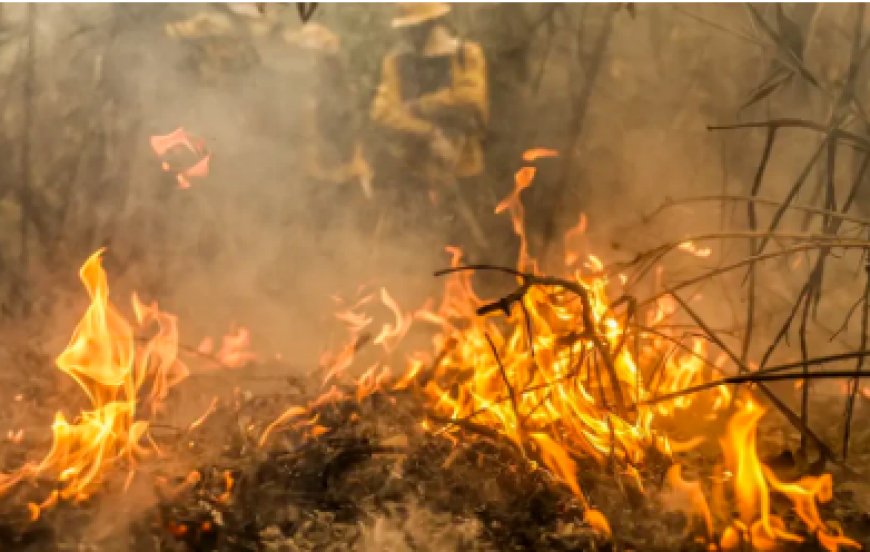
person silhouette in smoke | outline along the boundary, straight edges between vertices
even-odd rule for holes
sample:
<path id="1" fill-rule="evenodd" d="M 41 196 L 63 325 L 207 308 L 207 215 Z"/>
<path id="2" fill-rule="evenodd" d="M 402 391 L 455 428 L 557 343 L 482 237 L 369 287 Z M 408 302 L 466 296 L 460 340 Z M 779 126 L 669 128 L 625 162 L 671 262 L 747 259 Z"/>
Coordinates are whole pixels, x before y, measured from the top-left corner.
<path id="1" fill-rule="evenodd" d="M 484 170 L 483 140 L 488 118 L 487 77 L 484 53 L 478 43 L 456 38 L 443 21 L 452 8 L 446 3 L 399 3 L 397 16 L 391 21 L 392 27 L 402 32 L 400 43 L 383 59 L 381 77 L 371 110 L 372 121 L 382 132 L 386 142 L 379 169 L 382 185 L 386 185 L 401 204 L 401 210 L 414 222 L 443 220 L 455 229 L 454 213 L 458 214 L 466 234 L 470 231 L 478 244 L 486 240 L 465 198 L 474 194 L 472 181 Z M 425 208 L 432 214 L 421 219 L 413 207 L 419 207 L 428 194 L 431 204 Z M 436 205 L 440 214 L 431 213 Z"/>

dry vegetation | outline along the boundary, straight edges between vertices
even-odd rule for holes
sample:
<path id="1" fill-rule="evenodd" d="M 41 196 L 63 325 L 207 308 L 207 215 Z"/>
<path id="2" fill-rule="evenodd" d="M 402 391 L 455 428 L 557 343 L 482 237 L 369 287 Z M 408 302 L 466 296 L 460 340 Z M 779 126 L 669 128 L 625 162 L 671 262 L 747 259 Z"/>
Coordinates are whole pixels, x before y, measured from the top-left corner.
<path id="1" fill-rule="evenodd" d="M 260 361 L 244 370 L 194 370 L 194 384 L 181 384 L 154 431 L 169 459 L 144 468 L 150 479 L 129 490 L 123 509 L 110 492 L 87 506 L 63 508 L 34 525 L 22 523 L 15 495 L 0 525 L 1 547 L 163 550 L 428 549 L 674 549 L 699 546 L 684 519 L 656 508 L 667 459 L 653 457 L 642 476 L 652 492 L 645 498 L 612 483 L 612 471 L 581 470 L 580 482 L 617 530 L 609 542 L 581 521 L 576 497 L 542 470 L 534 469 L 503 435 L 462 419 L 462 430 L 475 437 L 458 448 L 418 427 L 424 408 L 410 393 L 387 390 L 317 410 L 332 433 L 298 448 L 289 437 L 267 453 L 255 447 L 256 435 L 289 404 L 303 404 L 320 391 L 309 378 L 320 351 L 336 344 L 331 293 L 353 294 L 359 283 L 386 284 L 401 305 L 416 305 L 441 285 L 430 275 L 447 264 L 440 228 L 425 221 L 394 235 L 377 231 L 379 219 L 400 208 L 377 194 L 371 202 L 357 189 L 313 190 L 301 169 L 317 61 L 289 47 L 281 36 L 300 25 L 296 5 L 270 5 L 259 19 L 236 15 L 219 5 L 4 5 L 0 13 L 1 145 L 8 159 L 0 168 L 1 435 L 24 428 L 24 441 L 3 444 L 3 466 L 8 472 L 46 446 L 53 411 L 77 412 L 68 383 L 51 367 L 84 305 L 73 274 L 92 251 L 104 245 L 115 298 L 136 289 L 180 316 L 182 355 L 193 367 L 210 361 L 190 352 L 203 335 L 220 335 L 235 322 L 250 326 Z M 489 214 L 510 191 L 522 152 L 535 145 L 557 149 L 560 157 L 536 161 L 537 181 L 524 195 L 529 244 L 545 275 L 561 272 L 562 237 L 583 211 L 589 220 L 584 246 L 602 258 L 610 275 L 626 274 L 625 296 L 612 305 L 627 327 L 641 333 L 642 314 L 664 296 L 676 301 L 675 340 L 684 347 L 698 337 L 729 363 L 732 388 L 751 386 L 777 416 L 761 433 L 771 459 L 799 473 L 834 473 L 836 504 L 824 512 L 866 547 L 870 538 L 870 494 L 864 470 L 870 456 L 865 358 L 870 337 L 870 114 L 870 25 L 863 5 L 468 5 L 455 6 L 452 22 L 460 33 L 480 41 L 488 55 L 493 111 L 487 142 L 487 172 L 474 199 L 494 246 L 473 256 L 483 271 L 514 262 L 517 241 L 506 218 Z M 320 5 L 312 16 L 341 35 L 353 86 L 354 110 L 365 114 L 377 81 L 380 56 L 391 46 L 388 5 Z M 210 177 L 189 190 L 178 190 L 148 149 L 148 138 L 181 125 L 205 139 L 214 158 Z M 202 9 L 230 19 L 232 32 L 218 40 L 173 40 L 163 28 Z M 505 313 L 535 285 L 571 286 L 538 274 L 524 274 L 514 294 L 494 275 L 475 276 Z M 195 489 L 153 495 L 154 478 L 173 488 L 194 467 L 204 479 Z M 196 433 L 185 429 L 218 396 L 220 407 Z M 222 501 L 228 470 L 237 481 L 232 502 Z M 713 253 L 696 258 L 679 247 L 688 241 Z M 377 144 L 377 130 L 362 124 L 363 143 Z"/>

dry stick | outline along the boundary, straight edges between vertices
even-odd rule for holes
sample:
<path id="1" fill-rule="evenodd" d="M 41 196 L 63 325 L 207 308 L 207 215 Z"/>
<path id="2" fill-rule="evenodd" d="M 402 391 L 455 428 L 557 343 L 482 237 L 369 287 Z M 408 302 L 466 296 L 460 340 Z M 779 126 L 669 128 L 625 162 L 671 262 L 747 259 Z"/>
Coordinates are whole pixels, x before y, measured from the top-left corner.
<path id="1" fill-rule="evenodd" d="M 837 458 L 833 452 L 809 427 L 806 420 L 806 408 L 802 408 L 800 418 L 767 387 L 759 382 L 758 387 L 766 397 L 801 434 L 802 443 L 807 437 L 811 439 L 825 457 L 833 461 Z M 713 341 L 734 362 L 741 374 L 748 374 L 752 372 L 709 327 L 697 313 L 676 293 L 670 294 Z M 805 374 L 807 364 L 804 360 Z"/>
<path id="2" fill-rule="evenodd" d="M 706 272 L 700 275 L 678 283 L 638 303 L 638 307 L 650 304 L 662 297 L 721 274 L 740 268 L 751 262 L 766 260 L 798 252 L 815 250 L 821 245 L 813 244 L 797 246 L 780 251 L 761 254 L 721 267 Z M 526 275 L 520 271 L 506 267 L 487 264 L 473 264 L 439 270 L 435 272 L 435 276 L 441 276 L 461 271 L 474 270 L 488 270 L 501 272 L 522 278 Z M 555 278 L 535 278 L 532 283 L 542 285 L 556 285 L 565 287 L 570 286 L 582 290 L 585 296 L 585 290 L 578 285 L 568 281 Z M 839 241 L 834 247 L 849 249 L 870 249 L 870 243 L 863 240 L 844 240 Z M 509 306 L 508 299 L 515 294 L 511 294 L 494 303 L 481 307 L 478 312 L 482 309 L 494 310 L 498 307 L 503 309 L 505 304 Z M 766 357 L 761 366 L 766 362 Z"/>
<path id="3" fill-rule="evenodd" d="M 450 268 L 437 271 L 434 275 L 439 276 L 465 270 L 489 270 L 505 272 L 519 277 L 524 282 L 518 289 L 497 301 L 481 307 L 477 311 L 480 315 L 497 310 L 509 312 L 512 302 L 521 301 L 524 295 L 532 285 L 543 286 L 555 286 L 560 287 L 577 295 L 581 302 L 584 329 L 603 361 L 610 380 L 618 414 L 623 417 L 627 415 L 625 403 L 618 376 L 616 372 L 612 356 L 607 344 L 602 341 L 596 330 L 594 321 L 592 317 L 592 307 L 587 290 L 577 283 L 554 277 L 539 276 L 497 266 L 485 264 L 477 264 Z"/>
<path id="4" fill-rule="evenodd" d="M 736 269 L 746 266 L 750 263 L 774 258 L 800 252 L 813 250 L 826 246 L 822 244 L 805 244 L 774 252 L 766 253 L 753 256 L 734 263 L 713 269 L 678 283 L 657 293 L 646 299 L 639 301 L 638 306 L 645 306 L 654 302 L 658 299 L 671 293 Z M 839 239 L 831 247 L 846 249 L 859 249 L 870 250 L 870 241 L 849 239 Z"/>
<path id="5" fill-rule="evenodd" d="M 756 276 L 755 263 L 750 263 L 748 270 L 748 295 L 746 325 L 741 350 L 740 360 L 743 364 L 747 363 L 753 330 L 756 290 Z M 751 189 L 751 197 L 757 197 L 775 140 L 777 128 L 768 129 L 764 150 Z M 747 206 L 750 231 L 756 231 L 757 224 L 755 206 L 755 202 L 748 202 Z M 750 238 L 749 249 L 750 256 L 754 256 L 760 251 L 757 246 L 756 238 Z"/>
<path id="6" fill-rule="evenodd" d="M 509 395 L 513 411 L 518 423 L 518 429 L 522 434 L 522 429 L 521 420 L 518 403 L 514 391 L 513 387 L 510 382 L 508 376 L 494 343 L 489 334 L 485 332 L 484 334 L 497 363 L 500 373 Z"/>
<path id="7" fill-rule="evenodd" d="M 870 47 L 870 42 L 865 43 L 863 47 L 861 46 L 862 34 L 864 19 L 864 5 L 860 3 L 856 5 L 856 11 L 854 23 L 852 47 L 850 57 L 850 63 L 845 81 L 841 89 L 840 95 L 837 99 L 833 109 L 838 109 L 847 106 L 855 100 L 855 83 L 864 57 Z M 859 109 L 859 115 L 866 120 L 863 111 Z"/>
<path id="8" fill-rule="evenodd" d="M 841 210 L 844 213 L 850 209 L 864 180 L 867 170 L 870 165 L 870 154 L 864 156 L 862 162 Z M 844 331 L 848 325 L 854 311 L 863 301 L 863 296 L 859 298 L 848 311 L 840 328 L 832 334 L 831 341 Z M 835 233 L 839 228 L 839 226 L 835 226 Z"/>
<path id="9" fill-rule="evenodd" d="M 523 300 L 519 299 L 519 304 L 524 317 L 525 324 L 528 340 L 528 344 L 531 357 L 534 362 L 535 358 L 534 340 L 530 314 Z M 535 364 L 533 361 L 533 365 Z"/>
<path id="10" fill-rule="evenodd" d="M 586 347 L 581 347 L 581 355 L 576 364 L 571 361 L 572 370 L 562 378 L 564 382 L 579 376 L 586 359 Z M 548 382 L 546 385 L 548 386 L 547 392 L 543 398 L 524 416 L 524 421 L 529 419 L 539 408 L 549 400 L 552 395 L 553 390 L 552 383 Z M 532 391 L 528 387 L 521 392 L 522 395 Z M 573 357 L 573 347 L 571 352 Z"/>
<path id="11" fill-rule="evenodd" d="M 799 293 L 797 298 L 790 311 L 773 340 L 769 345 L 762 357 L 759 364 L 759 369 L 763 369 L 771 357 L 781 340 L 785 338 L 797 313 L 805 297 L 809 292 L 810 281 L 806 281 L 804 285 Z"/>
<path id="12" fill-rule="evenodd" d="M 808 82 L 818 89 L 823 91 L 818 81 L 805 65 L 800 57 L 801 53 L 794 50 L 784 39 L 781 33 L 776 32 L 761 15 L 753 5 L 747 4 L 746 6 L 753 19 L 762 29 L 776 45 L 780 60 L 792 70 L 798 73 Z"/>
<path id="13" fill-rule="evenodd" d="M 804 374 L 809 374 L 809 365 L 806 360 L 809 357 L 807 339 L 806 335 L 808 318 L 811 305 L 816 313 L 821 300 L 822 288 L 822 277 L 826 258 L 830 250 L 829 248 L 822 248 L 819 252 L 816 264 L 809 277 L 811 285 L 804 297 L 803 311 L 799 331 L 800 348 Z M 827 153 L 826 162 L 825 187 L 826 191 L 825 206 L 828 210 L 836 210 L 836 201 L 834 185 L 837 142 L 829 140 L 826 145 Z M 810 385 L 808 381 L 804 381 L 801 391 L 801 421 L 804 427 L 808 427 L 809 413 L 809 395 Z M 824 216 L 822 223 L 823 231 L 829 234 L 834 233 L 839 226 L 839 221 L 832 221 L 828 216 Z M 805 459 L 807 455 L 807 442 L 806 435 L 802 433 L 800 443 L 800 452 Z"/>
<path id="14" fill-rule="evenodd" d="M 753 203 L 758 205 L 781 206 L 781 201 L 771 199 L 735 194 L 719 194 L 687 197 L 677 200 L 669 199 L 650 212 L 641 216 L 644 221 L 654 218 L 666 210 L 674 207 L 697 202 L 720 201 L 728 201 Z M 826 209 L 804 205 L 792 205 L 787 206 L 790 209 L 805 212 L 811 214 L 822 215 L 865 226 L 870 226 L 870 219 L 860 217 Z"/>
<path id="15" fill-rule="evenodd" d="M 845 420 L 843 442 L 842 446 L 843 452 L 843 461 L 847 459 L 851 430 L 851 426 L 856 399 L 860 388 L 860 379 L 864 362 L 864 357 L 862 356 L 856 360 L 855 376 L 850 380 L 850 391 L 845 410 Z M 867 346 L 868 338 L 868 329 L 870 329 L 870 263 L 867 266 L 867 275 L 864 292 L 860 342 L 860 349 L 862 350 Z"/>
<path id="16" fill-rule="evenodd" d="M 808 292 L 804 297 L 802 316 L 799 331 L 799 335 L 802 365 L 804 375 L 809 374 L 809 368 L 808 357 L 809 357 L 806 333 L 807 322 L 810 308 L 810 295 Z M 809 382 L 805 380 L 803 382 L 801 400 L 801 415 L 800 419 L 803 426 L 807 428 L 809 413 Z M 800 453 L 806 458 L 807 447 L 806 436 L 802 432 L 800 443 Z"/>
<path id="17" fill-rule="evenodd" d="M 812 234 L 804 232 L 741 231 L 721 232 L 686 236 L 679 240 L 660 245 L 650 250 L 639 253 L 630 261 L 612 264 L 605 269 L 605 274 L 612 274 L 632 266 L 641 265 L 640 269 L 633 275 L 625 286 L 630 287 L 646 276 L 651 269 L 665 256 L 678 248 L 681 244 L 691 241 L 700 241 L 734 239 L 743 239 L 766 238 L 783 240 L 785 239 L 840 242 L 842 236 L 832 236 L 828 234 Z M 870 239 L 866 244 L 870 247 Z"/>
<path id="18" fill-rule="evenodd" d="M 610 305 L 610 310 L 613 310 L 621 304 L 625 302 L 627 306 L 626 309 L 625 320 L 622 326 L 624 329 L 634 324 L 633 320 L 636 316 L 637 312 L 637 302 L 636 298 L 630 295 L 623 295 Z M 628 332 L 623 332 L 613 352 L 613 356 L 618 356 L 621 352 L 628 338 Z M 637 358 L 638 354 L 633 356 Z"/>
<path id="19" fill-rule="evenodd" d="M 860 385 L 859 377 L 857 376 L 851 380 L 851 391 L 847 399 L 843 443 L 843 458 L 846 459 L 849 445 L 854 407 Z M 864 295 L 861 301 L 863 305 L 860 344 L 862 351 L 866 346 L 868 339 L 868 323 L 870 323 L 870 284 L 870 257 L 865 256 L 867 279 L 865 284 Z M 843 210 L 849 209 L 857 194 L 859 188 L 864 179 L 866 169 L 870 160 L 870 155 L 865 155 L 864 159 L 848 196 L 844 203 Z M 856 373 L 860 372 L 863 366 L 863 356 L 856 361 Z M 851 317 L 851 310 L 844 321 L 844 329 Z"/>
<path id="20" fill-rule="evenodd" d="M 695 393 L 729 383 L 753 383 L 750 381 L 736 380 L 732 382 L 733 378 L 767 378 L 766 381 L 776 381 L 775 375 L 781 375 L 780 379 L 796 379 L 804 374 L 790 374 L 782 376 L 782 372 L 803 366 L 803 361 L 775 365 L 767 369 L 734 376 L 729 376 L 680 391 L 652 398 L 635 403 L 632 407 L 642 406 L 677 398 L 682 391 L 690 390 L 688 394 Z M 809 359 L 809 363 L 813 365 L 827 364 L 847 360 L 870 356 L 870 350 L 863 350 L 858 352 L 842 353 Z M 578 370 L 548 382 L 528 387 L 520 392 L 521 396 L 548 388 L 578 376 L 580 371 Z M 441 418 L 437 421 L 447 423 L 467 421 L 489 409 L 484 407 L 471 412 L 463 418 Z M 510 400 L 510 397 L 500 397 L 493 400 L 490 404 L 499 404 Z M 856 372 L 850 371 L 846 377 L 854 377 Z M 830 371 L 823 374 L 836 374 L 840 372 Z M 818 377 L 811 374 L 810 377 Z"/>
<path id="21" fill-rule="evenodd" d="M 864 157 L 850 191 L 843 205 L 842 212 L 838 217 L 842 220 L 850 222 L 854 222 L 854 220 L 847 220 L 843 215 L 852 205 L 856 197 L 861 184 L 864 180 L 867 173 L 868 165 L 870 165 L 870 154 L 866 154 Z M 834 217 L 835 213 L 828 216 Z M 868 225 L 870 225 L 870 221 L 868 221 Z"/>
<path id="22" fill-rule="evenodd" d="M 848 143 L 854 147 L 866 152 L 870 152 L 870 141 L 865 137 L 840 128 L 829 128 L 821 124 L 806 120 L 794 118 L 782 118 L 765 121 L 761 121 L 742 123 L 727 125 L 711 125 L 706 127 L 709 131 L 760 128 L 798 128 L 810 130 L 827 134 L 831 138 Z"/>
<path id="23" fill-rule="evenodd" d="M 838 329 L 834 331 L 829 339 L 829 342 L 833 342 L 838 336 L 846 330 L 849 324 L 854 313 L 863 303 L 864 299 L 863 295 L 856 299 L 848 310 L 843 322 Z"/>
<path id="24" fill-rule="evenodd" d="M 825 147 L 831 140 L 831 135 L 828 133 L 805 166 L 787 195 L 783 201 L 781 206 L 777 208 L 768 227 L 768 231 L 773 233 L 778 226 L 788 207 L 803 187 L 815 164 Z M 765 248 L 770 238 L 767 237 L 762 239 L 755 253 L 761 253 Z"/>
<path id="25" fill-rule="evenodd" d="M 675 354 L 678 349 L 678 346 L 672 346 L 665 354 L 661 356 L 657 363 L 653 367 L 644 383 L 646 389 L 647 389 L 654 395 L 661 383 L 659 376 L 664 370 L 664 368 L 671 357 Z"/>
<path id="26" fill-rule="evenodd" d="M 744 41 L 752 43 L 758 46 L 766 46 L 763 42 L 752 36 L 739 31 L 728 28 L 711 20 L 682 9 L 677 4 L 673 7 L 675 11 L 704 24 L 738 38 Z"/>
<path id="27" fill-rule="evenodd" d="M 775 372 L 777 373 L 757 372 L 732 376 L 686 388 L 681 390 L 636 402 L 636 406 L 648 406 L 672 400 L 718 387 L 723 385 L 760 384 L 766 382 L 797 380 L 856 378 L 856 370 L 845 370 L 814 372 L 806 374 L 802 372 L 790 373 Z M 870 372 L 861 370 L 857 377 L 870 376 Z M 870 352 L 865 351 L 863 356 L 870 356 Z M 841 464 L 837 459 L 831 459 L 836 463 Z"/>

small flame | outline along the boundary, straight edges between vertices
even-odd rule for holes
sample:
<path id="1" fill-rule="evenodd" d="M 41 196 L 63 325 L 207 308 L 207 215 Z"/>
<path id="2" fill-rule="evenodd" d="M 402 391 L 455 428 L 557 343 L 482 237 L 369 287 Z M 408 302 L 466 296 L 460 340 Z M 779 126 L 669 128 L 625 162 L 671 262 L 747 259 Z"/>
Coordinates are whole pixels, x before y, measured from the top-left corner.
<path id="1" fill-rule="evenodd" d="M 221 339 L 221 346 L 215 353 L 214 348 L 214 340 L 209 336 L 203 337 L 196 349 L 199 354 L 211 356 L 222 366 L 228 368 L 242 368 L 257 360 L 257 355 L 251 349 L 250 330 L 246 327 L 240 326 L 225 334 Z"/>
<path id="2" fill-rule="evenodd" d="M 207 419 L 216 411 L 219 403 L 219 398 L 214 396 L 205 412 L 201 415 L 188 426 L 188 431 L 193 431 L 197 429 L 202 426 Z"/>
<path id="3" fill-rule="evenodd" d="M 577 224 L 566 232 L 564 238 L 564 249 L 565 247 L 564 261 L 565 265 L 569 267 L 573 266 L 578 262 L 581 257 L 579 251 L 581 244 L 580 242 L 586 231 L 587 225 L 587 219 L 585 214 L 581 213 Z"/>
<path id="4" fill-rule="evenodd" d="M 679 249 L 700 258 L 704 258 L 708 257 L 712 254 L 712 250 L 709 247 L 699 248 L 693 241 L 689 240 L 681 243 L 678 246 Z"/>
<path id="5" fill-rule="evenodd" d="M 188 134 L 182 126 L 167 135 L 156 135 L 150 137 L 150 144 L 153 151 L 161 162 L 160 166 L 163 171 L 169 173 L 174 173 L 180 189 L 188 189 L 192 187 L 191 179 L 203 179 L 209 175 L 211 154 L 207 152 L 203 141 Z M 197 160 L 188 166 L 179 169 L 173 168 L 172 163 L 163 158 L 176 150 L 186 151 L 197 156 Z"/>
<path id="6" fill-rule="evenodd" d="M 673 493 L 682 498 L 681 504 L 676 507 L 681 510 L 690 518 L 694 517 L 700 519 L 704 525 L 708 539 L 713 539 L 713 520 L 711 512 L 699 480 L 690 482 L 683 479 L 682 474 L 682 466 L 676 463 L 668 469 L 666 476 L 666 483 Z"/>
<path id="7" fill-rule="evenodd" d="M 532 162 L 540 158 L 550 158 L 557 157 L 559 154 L 557 150 L 545 148 L 532 148 L 524 152 L 522 156 L 523 161 L 528 162 Z"/>

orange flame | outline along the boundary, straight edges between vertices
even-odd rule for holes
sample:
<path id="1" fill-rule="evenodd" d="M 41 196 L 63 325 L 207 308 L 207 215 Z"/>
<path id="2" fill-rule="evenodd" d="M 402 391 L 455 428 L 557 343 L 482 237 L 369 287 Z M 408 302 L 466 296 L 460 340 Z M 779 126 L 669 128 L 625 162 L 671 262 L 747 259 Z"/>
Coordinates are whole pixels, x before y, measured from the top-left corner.
<path id="1" fill-rule="evenodd" d="M 699 248 L 693 241 L 689 240 L 681 243 L 678 246 L 679 249 L 686 252 L 691 254 L 697 257 L 704 258 L 708 257 L 712 254 L 712 250 L 707 247 Z"/>
<path id="2" fill-rule="evenodd" d="M 221 339 L 221 346 L 215 353 L 213 339 L 208 336 L 202 339 L 196 350 L 201 354 L 213 356 L 224 368 L 242 368 L 257 360 L 257 355 L 250 349 L 251 345 L 250 330 L 242 325 L 224 335 Z"/>
<path id="3" fill-rule="evenodd" d="M 482 317 L 476 312 L 482 305 L 503 305 L 476 295 L 469 271 L 453 271 L 445 279 L 441 303 L 405 314 L 384 289 L 379 296 L 395 320 L 383 326 L 374 342 L 384 354 L 357 377 L 354 398 L 359 401 L 379 390 L 406 390 L 421 396 L 431 419 L 422 419 L 420 427 L 456 442 L 460 424 L 438 425 L 434 420 L 470 421 L 510 440 L 526 455 L 532 455 L 586 507 L 585 522 L 607 536 L 611 532 L 604 514 L 590 507 L 578 480 L 576 458 L 589 458 L 612 467 L 638 489 L 642 488 L 637 468 L 654 448 L 670 457 L 697 446 L 705 437 L 696 435 L 678 441 L 662 428 L 678 429 L 683 419 L 718 417 L 732 402 L 731 390 L 724 386 L 650 406 L 644 400 L 704 383 L 725 367 L 726 356 L 711 360 L 706 341 L 687 337 L 668 322 L 677 314 L 677 302 L 666 296 L 636 316 L 651 331 L 637 331 L 625 309 L 618 311 L 610 298 L 612 287 L 604 262 L 593 254 L 580 254 L 571 242 L 565 250 L 571 290 L 555 285 L 523 287 L 513 302 Z M 786 530 L 782 519 L 770 513 L 770 490 L 789 496 L 802 520 L 825 547 L 850 546 L 854 543 L 820 520 L 814 501 L 828 499 L 829 476 L 783 485 L 758 461 L 755 426 L 764 411 L 750 400 L 732 419 L 722 443 L 740 518 L 721 532 L 720 547 L 731 550 L 747 541 L 760 550 L 802 538 Z M 683 481 L 678 464 L 667 476 L 670 488 L 686 497 L 686 508 L 703 523 L 707 539 L 715 538 L 714 520 L 725 502 L 725 479 L 713 483 L 714 518 L 700 482 Z M 537 263 L 528 250 L 521 193 L 532 184 L 536 168 L 526 165 L 516 173 L 514 191 L 496 206 L 496 213 L 508 212 L 520 242 L 517 267 L 520 272 L 538 274 Z M 324 386 L 353 365 L 364 329 L 373 322 L 359 302 L 336 316 L 349 327 L 350 340 L 339 352 L 324 355 Z M 436 326 L 431 351 L 408 354 L 404 371 L 392 374 L 393 357 L 415 321 Z M 314 404 L 342 396 L 334 387 L 306 407 L 292 407 L 266 428 L 260 440 L 261 447 L 278 426 L 291 423 L 306 428 L 315 425 Z M 462 267 L 462 250 L 447 247 L 451 267 Z M 566 243 L 575 240 L 586 229 L 583 217 L 568 233 Z M 527 161 L 556 153 L 548 150 L 531 150 L 523 157 Z M 619 396 L 629 408 L 613 408 Z M 319 431 L 307 430 L 309 438 Z"/>
<path id="4" fill-rule="evenodd" d="M 180 189 L 188 189 L 192 187 L 191 178 L 201 179 L 207 177 L 209 173 L 211 154 L 207 153 L 203 141 L 188 134 L 182 126 L 167 135 L 156 135 L 150 137 L 150 144 L 153 151 L 161 162 L 161 169 L 165 172 L 174 173 Z M 199 157 L 192 165 L 179 169 L 174 169 L 171 163 L 164 158 L 168 153 L 180 148 L 194 154 Z"/>
<path id="5" fill-rule="evenodd" d="M 143 305 L 134 294 L 133 305 L 139 327 L 143 329 L 155 328 L 154 335 L 137 349 L 132 327 L 110 302 L 106 275 L 101 265 L 102 250 L 98 250 L 83 264 L 80 275 L 91 302 L 66 348 L 56 359 L 57 367 L 76 381 L 89 400 L 91 408 L 82 411 L 71 423 L 61 411 L 56 413 L 52 426 L 53 440 L 50 450 L 41 462 L 26 464 L 16 472 L 5 476 L 0 484 L 0 495 L 22 480 L 43 477 L 57 478 L 59 489 L 41 504 L 28 506 L 33 517 L 60 500 L 85 500 L 101 485 L 109 468 L 123 463 L 129 471 L 128 483 L 134 474 L 137 461 L 156 449 L 142 443 L 147 439 L 148 421 L 139 417 L 140 406 L 147 406 L 153 414 L 166 396 L 167 390 L 187 376 L 187 369 L 177 358 L 177 330 L 175 316 L 157 310 L 157 304 Z"/>
<path id="6" fill-rule="evenodd" d="M 747 541 L 758 550 L 773 550 L 779 541 L 798 543 L 804 541 L 803 537 L 785 530 L 783 520 L 771 512 L 770 490 L 774 490 L 786 496 L 792 503 L 798 516 L 825 549 L 834 552 L 841 547 L 862 548 L 858 543 L 842 535 L 841 531 L 833 529 L 821 519 L 817 507 L 817 502 L 828 502 L 832 497 L 832 481 L 829 473 L 818 477 L 807 476 L 794 483 L 783 483 L 772 470 L 759 461 L 756 446 L 757 425 L 765 411 L 749 398 L 741 410 L 735 413 L 728 425 L 728 432 L 722 443 L 727 467 L 733 474 L 734 491 L 741 523 L 733 525 L 730 531 L 724 533 L 720 544 L 723 549 L 735 549 L 740 542 Z"/>

